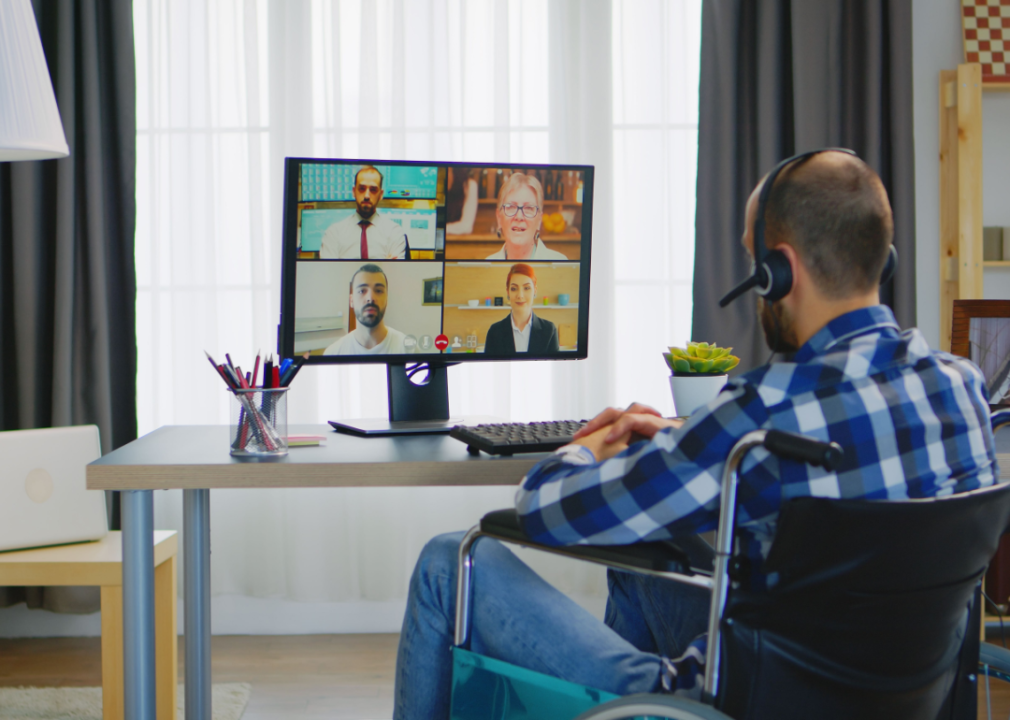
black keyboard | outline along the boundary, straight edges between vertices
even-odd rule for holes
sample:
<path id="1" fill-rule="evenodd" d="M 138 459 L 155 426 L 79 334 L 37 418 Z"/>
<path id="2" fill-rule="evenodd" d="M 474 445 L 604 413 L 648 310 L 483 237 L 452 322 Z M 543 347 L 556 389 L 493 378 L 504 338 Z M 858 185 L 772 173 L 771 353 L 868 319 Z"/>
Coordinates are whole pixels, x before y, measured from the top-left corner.
<path id="1" fill-rule="evenodd" d="M 510 455 L 514 453 L 549 452 L 570 443 L 574 434 L 586 424 L 586 420 L 579 421 L 559 421 L 524 423 L 483 424 L 474 426 L 454 426 L 449 435 L 467 444 L 469 453 L 476 455 L 482 450 L 489 454 Z"/>

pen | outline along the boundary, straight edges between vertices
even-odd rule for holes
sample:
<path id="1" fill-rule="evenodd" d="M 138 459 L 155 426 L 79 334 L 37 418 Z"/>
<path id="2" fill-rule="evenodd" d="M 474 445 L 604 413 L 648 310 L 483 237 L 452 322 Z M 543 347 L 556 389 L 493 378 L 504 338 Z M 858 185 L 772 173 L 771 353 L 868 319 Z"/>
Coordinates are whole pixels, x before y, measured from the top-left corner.
<path id="1" fill-rule="evenodd" d="M 206 356 L 208 360 L 222 378 L 226 383 L 226 384 L 231 385 L 230 381 L 222 369 L 222 366 L 217 365 L 211 356 L 204 350 Z"/>
<path id="2" fill-rule="evenodd" d="M 237 389 L 241 387 L 241 383 L 239 382 L 234 370 L 230 367 L 226 365 L 220 366 L 222 370 L 229 379 L 229 383 L 232 389 Z"/>
<path id="3" fill-rule="evenodd" d="M 300 358 L 294 360 L 292 365 L 290 366 L 286 375 L 281 380 L 282 387 L 288 387 L 301 368 L 309 357 L 311 353 L 306 353 Z"/>
<path id="4" fill-rule="evenodd" d="M 258 372 L 260 364 L 261 354 L 258 350 L 254 365 L 254 369 L 252 375 L 251 386 L 256 387 Z"/>
<path id="5" fill-rule="evenodd" d="M 272 374 L 273 365 L 271 357 L 269 355 L 264 365 L 263 389 L 270 389 L 272 386 L 273 375 Z"/>
<path id="6" fill-rule="evenodd" d="M 289 367 L 288 371 L 281 379 L 281 386 L 285 387 L 289 386 L 291 382 L 300 370 L 302 363 L 298 362 Z"/>

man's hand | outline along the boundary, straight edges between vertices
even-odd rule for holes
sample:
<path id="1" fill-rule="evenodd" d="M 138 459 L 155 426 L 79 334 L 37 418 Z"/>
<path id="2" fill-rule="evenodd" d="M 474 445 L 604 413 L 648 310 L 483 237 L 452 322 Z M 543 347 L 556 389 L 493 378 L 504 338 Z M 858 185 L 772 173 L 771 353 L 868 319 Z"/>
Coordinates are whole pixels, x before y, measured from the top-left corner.
<path id="1" fill-rule="evenodd" d="M 572 441 L 586 447 L 593 453 L 597 461 L 603 461 L 615 456 L 628 447 L 631 433 L 627 433 L 613 441 L 604 440 L 611 430 L 611 426 L 605 426 L 595 431 Z"/>
<path id="2" fill-rule="evenodd" d="M 671 420 L 661 417 L 658 411 L 648 406 L 638 403 L 634 403 L 626 409 L 609 408 L 600 413 L 574 435 L 574 440 L 578 441 L 591 435 L 608 426 L 610 431 L 600 437 L 604 443 L 614 443 L 627 435 L 626 444 L 642 439 L 651 439 L 659 430 L 669 427 L 681 427 L 683 420 Z"/>

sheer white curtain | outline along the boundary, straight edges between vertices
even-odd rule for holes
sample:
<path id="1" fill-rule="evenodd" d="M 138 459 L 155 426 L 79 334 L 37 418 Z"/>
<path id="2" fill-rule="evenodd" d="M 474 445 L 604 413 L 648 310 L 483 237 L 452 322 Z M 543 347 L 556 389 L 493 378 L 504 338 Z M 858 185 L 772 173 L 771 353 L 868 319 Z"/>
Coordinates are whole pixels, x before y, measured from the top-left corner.
<path id="1" fill-rule="evenodd" d="M 674 411 L 662 354 L 668 346 L 689 341 L 691 328 L 700 53 L 701 1 L 670 2 L 663 0 L 613 0 L 613 90 L 614 194 L 616 250 L 614 257 L 616 376 L 615 401 L 622 406 L 637 399 L 652 403 L 667 416 Z"/>
<path id="2" fill-rule="evenodd" d="M 590 360 L 578 363 L 504 363 L 453 367 L 449 372 L 452 412 L 490 414 L 521 420 L 587 416 L 627 395 L 665 383 L 658 352 L 679 328 L 671 317 L 690 318 L 690 284 L 680 305 L 677 283 L 691 272 L 676 274 L 694 238 L 681 232 L 685 207 L 693 214 L 694 168 L 668 141 L 662 154 L 640 155 L 650 171 L 637 179 L 626 137 L 647 120 L 629 115 L 617 91 L 654 93 L 661 108 L 679 108 L 647 119 L 665 139 L 677 136 L 682 118 L 695 118 L 700 0 L 669 2 L 541 0 L 134 0 L 138 83 L 138 335 L 140 367 L 138 409 L 142 434 L 164 424 L 227 423 L 228 397 L 201 353 L 238 355 L 248 364 L 257 348 L 275 351 L 279 298 L 281 182 L 284 156 L 354 157 L 536 163 L 573 162 L 596 164 Z M 395 628 L 413 563 L 424 541 L 437 532 L 468 527 L 485 511 L 512 503 L 513 488 L 217 491 L 212 494 L 212 585 L 215 595 L 301 602 L 323 619 L 333 603 L 385 606 L 384 619 L 358 622 L 355 629 Z M 290 394 L 291 423 L 386 414 L 384 370 L 379 366 L 303 369 Z M 578 596 L 602 596 L 605 584 L 599 571 L 540 559 L 533 561 L 563 589 Z M 275 625 L 254 611 L 229 626 L 217 613 L 215 628 L 260 632 L 334 629 L 333 624 Z M 684 69 L 635 68 L 635 32 L 648 33 L 662 62 L 685 62 Z M 659 313 L 630 297 L 635 269 L 625 255 L 638 256 L 650 270 L 648 298 L 665 304 Z M 171 492 L 158 494 L 155 517 L 160 527 L 181 527 L 181 498 Z M 627 182 L 659 182 L 646 205 L 617 187 Z M 656 317 L 643 344 L 628 335 L 627 322 L 635 329 Z M 650 236 L 641 240 L 629 218 L 645 214 Z M 629 385 L 626 375 L 654 375 L 659 382 Z M 667 272 L 662 274 L 647 254 L 659 248 Z M 657 33 L 652 18 L 662 16 L 665 24 Z M 660 408 L 670 404 L 661 386 Z"/>

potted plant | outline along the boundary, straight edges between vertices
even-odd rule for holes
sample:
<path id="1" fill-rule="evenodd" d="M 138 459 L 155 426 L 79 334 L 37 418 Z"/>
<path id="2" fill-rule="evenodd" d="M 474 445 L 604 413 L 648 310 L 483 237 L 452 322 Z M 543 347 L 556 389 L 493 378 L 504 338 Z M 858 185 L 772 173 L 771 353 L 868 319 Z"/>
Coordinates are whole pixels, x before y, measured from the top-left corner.
<path id="1" fill-rule="evenodd" d="M 664 358 L 671 371 L 670 383 L 677 415 L 683 417 L 689 416 L 697 408 L 713 400 L 726 384 L 728 371 L 734 368 L 739 362 L 739 358 L 730 354 L 733 348 L 722 348 L 707 342 L 689 342 L 686 348 L 670 347 L 668 353 L 664 353 Z"/>

